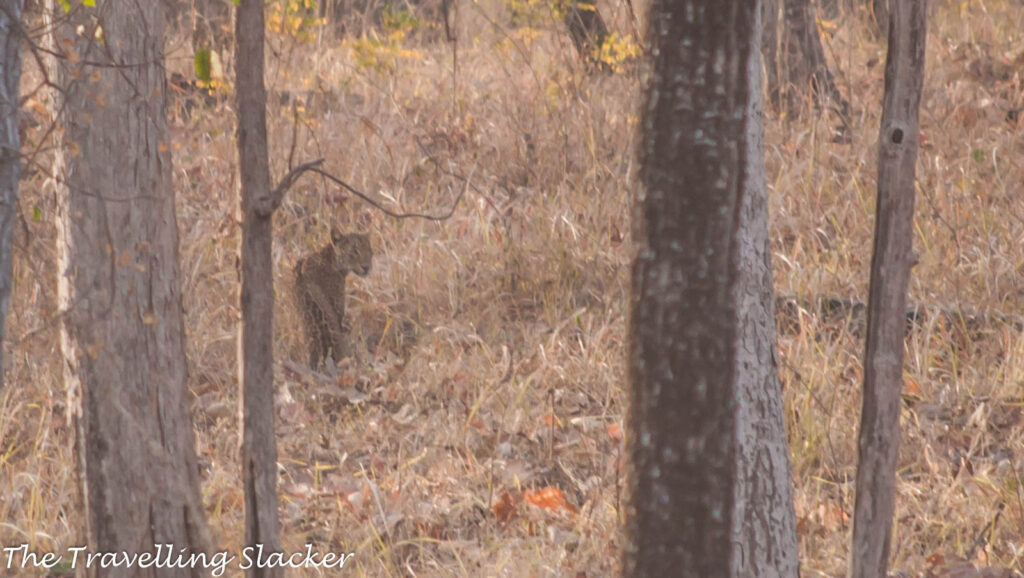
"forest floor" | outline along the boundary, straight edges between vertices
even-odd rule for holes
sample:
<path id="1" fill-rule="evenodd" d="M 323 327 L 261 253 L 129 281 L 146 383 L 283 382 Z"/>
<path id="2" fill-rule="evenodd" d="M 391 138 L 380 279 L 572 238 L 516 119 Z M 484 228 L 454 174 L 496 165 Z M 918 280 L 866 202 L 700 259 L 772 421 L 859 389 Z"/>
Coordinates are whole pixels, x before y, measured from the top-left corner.
<path id="1" fill-rule="evenodd" d="M 610 576 L 619 572 L 624 479 L 625 348 L 641 81 L 635 70 L 588 74 L 559 23 L 534 4 L 481 2 L 459 6 L 457 67 L 438 27 L 404 20 L 360 40 L 329 42 L 312 32 L 270 34 L 267 55 L 272 173 L 323 156 L 326 169 L 393 210 L 443 214 L 465 192 L 450 220 L 391 219 L 330 182 L 307 175 L 292 189 L 275 220 L 277 421 L 282 535 L 286 551 L 354 552 L 347 568 L 355 576 Z M 914 242 L 920 259 L 911 278 L 910 302 L 1012 316 L 1024 311 L 1024 13 L 1013 1 L 931 3 Z M 1024 571 L 1024 336 L 1010 323 L 954 324 L 926 319 L 908 335 L 893 548 L 893 568 L 919 576 L 957 560 Z M 852 109 L 848 139 L 833 139 L 838 119 L 830 113 L 767 114 L 765 131 L 776 289 L 779 295 L 865 300 L 870 262 L 885 45 L 862 13 L 820 19 L 827 56 Z M 171 109 L 190 379 L 206 510 L 218 549 L 237 552 L 242 544 L 243 499 L 238 454 L 236 351 L 239 229 L 233 104 L 229 99 L 211 108 Z M 79 541 L 72 433 L 66 425 L 56 312 L 55 202 L 40 173 L 23 180 L 23 226 L 15 250 L 16 291 L 9 320 L 9 386 L 0 395 L 0 544 L 30 543 L 35 550 L 63 550 Z M 805 307 L 784 321 L 779 344 L 803 576 L 844 576 L 849 552 L 863 345 L 859 332 Z M 327 240 L 331 225 L 370 234 L 376 256 L 370 276 L 349 280 L 348 316 L 357 355 L 328 376 L 309 372 L 300 319 L 292 303 L 292 266 Z M 636 31 L 625 5 L 600 6 L 610 26 L 628 40 Z M 169 43 L 168 71 L 191 75 L 192 55 L 177 41 Z M 512 8 L 528 26 L 510 26 Z"/>

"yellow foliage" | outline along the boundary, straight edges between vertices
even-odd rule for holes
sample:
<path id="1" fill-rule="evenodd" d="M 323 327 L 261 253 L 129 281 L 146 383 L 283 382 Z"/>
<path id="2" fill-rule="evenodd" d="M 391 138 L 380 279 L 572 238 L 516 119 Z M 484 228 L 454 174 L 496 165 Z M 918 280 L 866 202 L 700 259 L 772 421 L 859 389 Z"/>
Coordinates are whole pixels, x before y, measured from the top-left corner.
<path id="1" fill-rule="evenodd" d="M 268 4 L 266 16 L 267 26 L 270 31 L 287 35 L 304 40 L 313 40 L 315 36 L 311 29 L 314 25 L 323 24 L 317 16 L 317 0 L 278 0 Z"/>
<path id="2" fill-rule="evenodd" d="M 406 31 L 399 29 L 390 32 L 382 38 L 374 31 L 359 39 L 344 42 L 352 51 L 358 65 L 364 68 L 387 71 L 395 70 L 397 63 L 400 59 L 420 59 L 421 55 L 418 51 L 404 48 L 403 44 L 406 37 Z"/>
<path id="3" fill-rule="evenodd" d="M 636 58 L 641 54 L 640 46 L 630 38 L 616 33 L 611 33 L 598 50 L 598 60 L 607 65 L 616 72 L 621 72 L 626 62 Z"/>

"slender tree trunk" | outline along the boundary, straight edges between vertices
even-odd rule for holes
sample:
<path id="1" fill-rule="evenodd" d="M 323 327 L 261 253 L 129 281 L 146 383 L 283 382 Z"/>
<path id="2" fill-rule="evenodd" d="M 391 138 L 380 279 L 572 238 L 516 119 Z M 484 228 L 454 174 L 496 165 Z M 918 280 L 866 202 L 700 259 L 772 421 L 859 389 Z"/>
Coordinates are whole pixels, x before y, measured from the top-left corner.
<path id="1" fill-rule="evenodd" d="M 236 85 L 238 120 L 238 141 L 242 212 L 241 303 L 242 320 L 239 342 L 239 360 L 243 430 L 241 451 L 246 514 L 246 545 L 263 545 L 266 551 L 280 551 L 276 485 L 276 441 L 274 432 L 273 385 L 273 287 L 271 252 L 272 246 L 272 212 L 266 121 L 266 93 L 264 83 L 264 7 L 260 0 L 243 0 L 238 7 L 236 37 L 237 72 Z M 248 576 L 281 576 L 281 568 L 253 568 L 247 571 Z"/>
<path id="2" fill-rule="evenodd" d="M 594 0 L 566 0 L 563 7 L 565 14 L 564 20 L 579 55 L 588 65 L 606 69 L 600 58 L 599 52 L 609 35 L 607 26 Z"/>
<path id="3" fill-rule="evenodd" d="M 738 396 L 737 417 L 737 455 L 739 470 L 734 527 L 734 542 L 742 553 L 736 557 L 738 565 L 734 576 L 754 578 L 793 577 L 799 574 L 798 548 L 790 466 L 776 350 L 775 304 L 768 221 L 768 202 L 765 184 L 763 123 L 763 96 L 760 61 L 756 51 L 747 64 L 750 83 L 748 119 L 746 123 L 746 178 L 739 216 L 738 252 L 740 261 L 736 283 L 739 329 L 736 364 Z M 761 40 L 755 36 L 753 46 L 759 46 Z"/>
<path id="4" fill-rule="evenodd" d="M 94 8 L 76 2 L 68 15 L 57 0 L 50 0 L 47 6 L 50 58 L 49 78 L 58 87 L 52 94 L 58 137 L 53 171 L 58 203 L 58 297 L 62 313 L 61 336 L 70 418 L 75 431 L 90 550 L 113 552 L 152 552 L 159 544 L 205 552 L 209 547 L 187 398 L 183 313 L 179 279 L 178 238 L 166 117 L 163 16 L 159 0 L 97 0 Z M 203 567 L 192 569 L 152 569 L 152 576 L 202 575 Z M 138 569 L 121 569 L 104 575 L 134 575 Z"/>
<path id="5" fill-rule="evenodd" d="M 190 23 L 193 9 L 192 0 L 164 0 L 165 16 L 165 34 L 170 37 L 179 32 L 185 31 Z"/>
<path id="6" fill-rule="evenodd" d="M 23 0 L 7 0 L 0 7 L 0 391 L 4 384 L 4 358 L 3 349 L 6 332 L 6 320 L 13 283 L 12 274 L 12 240 L 18 200 L 21 142 L 19 132 L 18 112 L 20 108 L 19 87 L 21 72 L 21 49 L 24 39 L 22 33 Z"/>
<path id="7" fill-rule="evenodd" d="M 320 0 L 318 7 L 318 16 L 325 20 L 330 32 L 339 37 L 344 36 L 345 22 L 348 11 L 346 8 L 348 3 L 344 0 Z"/>
<path id="8" fill-rule="evenodd" d="M 779 50 L 779 42 L 781 29 L 779 12 L 780 0 L 761 0 L 761 37 L 760 44 L 765 73 L 764 84 L 767 88 L 768 100 L 770 105 L 776 108 L 780 107 Z"/>
<path id="9" fill-rule="evenodd" d="M 903 373 L 903 350 L 906 321 L 906 295 L 914 256 L 912 251 L 915 173 L 919 139 L 919 107 L 924 74 L 926 29 L 926 0 L 908 0 L 893 3 L 889 23 L 888 55 L 885 71 L 885 91 L 879 144 L 877 213 L 868 304 L 863 403 L 858 444 L 859 455 L 851 567 L 852 578 L 887 576 L 894 505 L 895 470 L 898 459 L 900 395 Z"/>
<path id="10" fill-rule="evenodd" d="M 832 107 L 845 120 L 849 112 L 849 105 L 840 92 L 826 61 L 817 25 L 814 6 L 807 0 L 765 0 L 765 27 L 762 50 L 764 54 L 768 80 L 768 93 L 772 105 L 797 115 L 802 109 L 808 94 L 813 95 L 816 104 L 821 107 Z"/>
<path id="11" fill-rule="evenodd" d="M 878 28 L 878 30 L 887 30 L 889 19 L 889 0 L 870 0 L 868 1 L 872 21 Z"/>
<path id="12" fill-rule="evenodd" d="M 643 113 L 644 132 L 641 145 L 642 189 L 637 208 L 636 231 L 640 246 L 634 265 L 630 324 L 629 367 L 630 376 L 629 451 L 631 459 L 624 567 L 625 576 L 797 576 L 796 539 L 779 385 L 775 368 L 773 306 L 764 178 L 757 2 L 679 2 L 656 0 L 651 7 L 648 36 L 655 63 Z"/>
<path id="13" fill-rule="evenodd" d="M 223 58 L 224 52 L 231 44 L 230 34 L 231 30 L 231 0 L 192 0 L 192 38 L 194 51 L 204 49 L 216 52 Z"/>

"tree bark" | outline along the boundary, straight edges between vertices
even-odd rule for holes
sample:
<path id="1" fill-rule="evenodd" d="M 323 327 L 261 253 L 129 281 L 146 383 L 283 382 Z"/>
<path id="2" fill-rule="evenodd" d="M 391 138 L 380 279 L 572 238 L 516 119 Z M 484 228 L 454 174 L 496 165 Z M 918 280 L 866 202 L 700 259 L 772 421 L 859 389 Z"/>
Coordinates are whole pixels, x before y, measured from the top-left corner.
<path id="1" fill-rule="evenodd" d="M 809 89 L 819 107 L 832 107 L 846 121 L 849 111 L 849 105 L 840 92 L 826 61 L 817 25 L 814 6 L 807 0 L 765 0 L 764 17 L 765 29 L 762 46 L 767 74 L 769 99 L 774 106 L 793 114 L 800 114 Z"/>
<path id="2" fill-rule="evenodd" d="M 280 551 L 276 485 L 276 441 L 274 433 L 273 384 L 273 286 L 271 252 L 272 248 L 272 215 L 275 207 L 270 186 L 266 121 L 266 93 L 264 83 L 264 33 L 265 27 L 263 3 L 255 0 L 243 0 L 238 8 L 236 23 L 238 142 L 242 210 L 241 303 L 242 320 L 239 341 L 240 395 L 243 429 L 241 450 L 246 513 L 246 544 L 252 546 L 259 544 L 267 551 Z M 252 568 L 246 571 L 249 576 L 282 576 L 281 568 Z"/>
<path id="3" fill-rule="evenodd" d="M 607 69 L 607 65 L 603 65 L 599 52 L 609 35 L 607 26 L 597 7 L 596 3 L 592 0 L 567 0 L 564 5 L 565 15 L 564 20 L 579 55 L 589 66 Z"/>
<path id="4" fill-rule="evenodd" d="M 164 0 L 165 16 L 165 34 L 169 36 L 179 32 L 187 30 L 186 25 L 190 23 L 193 9 L 191 0 Z"/>
<path id="5" fill-rule="evenodd" d="M 320 0 L 318 7 L 318 16 L 322 19 L 324 19 L 329 31 L 339 37 L 344 36 L 345 28 L 345 18 L 348 13 L 346 0 Z"/>
<path id="6" fill-rule="evenodd" d="M 889 0 L 871 0 L 868 2 L 869 6 L 871 19 L 879 31 L 880 30 L 887 30 L 889 19 Z"/>
<path id="7" fill-rule="evenodd" d="M 768 204 L 765 181 L 763 124 L 763 97 L 760 60 L 755 49 L 747 70 L 750 80 L 749 107 L 745 145 L 747 149 L 746 178 L 739 216 L 738 249 L 740 262 L 736 279 L 739 328 L 736 365 L 738 397 L 737 414 L 737 455 L 739 470 L 734 527 L 734 542 L 741 551 L 734 576 L 757 578 L 792 577 L 798 575 L 799 564 L 792 482 L 782 399 L 777 363 L 774 288 L 770 246 Z M 760 46 L 760 39 L 756 36 L 752 46 Z M 755 34 L 763 29 L 755 26 Z"/>
<path id="8" fill-rule="evenodd" d="M 858 463 L 851 571 L 853 578 L 885 576 L 887 572 L 894 506 L 895 467 L 898 459 L 900 395 L 903 373 L 903 345 L 907 291 L 913 259 L 912 240 L 915 175 L 919 138 L 919 109 L 925 64 L 926 12 L 925 0 L 908 0 L 893 3 L 889 23 L 888 55 L 885 71 L 885 91 L 879 142 L 877 214 L 871 272 L 867 318 L 863 403 L 858 441 Z"/>
<path id="9" fill-rule="evenodd" d="M 9 0 L 0 7 L 0 391 L 4 385 L 4 359 L 3 348 L 6 332 L 6 320 L 13 283 L 12 260 L 12 245 L 13 231 L 18 203 L 21 141 L 19 131 L 20 90 L 22 33 L 23 0 Z"/>
<path id="10" fill-rule="evenodd" d="M 641 245 L 633 269 L 629 351 L 630 399 L 628 444 L 632 464 L 628 489 L 624 576 L 796 576 L 797 569 L 795 528 L 779 385 L 775 370 L 773 305 L 764 178 L 757 2 L 679 2 L 656 0 L 650 8 L 648 36 L 655 61 L 642 116 L 641 191 L 637 206 L 636 237 Z"/>
<path id="11" fill-rule="evenodd" d="M 231 0 L 192 0 L 192 33 L 193 51 L 204 49 L 216 52 L 223 58 L 225 50 L 230 46 L 231 16 Z"/>
<path id="12" fill-rule="evenodd" d="M 58 298 L 62 313 L 61 338 L 70 422 L 74 425 L 89 548 L 97 552 L 152 552 L 160 544 L 206 552 L 210 545 L 200 493 L 193 432 L 187 402 L 183 314 L 179 280 L 178 239 L 166 114 L 163 15 L 159 0 L 138 0 L 128 4 L 113 0 L 97 0 L 93 8 L 77 2 L 67 15 L 58 0 L 48 1 L 49 79 L 57 85 L 51 96 L 58 131 L 53 173 L 58 201 Z M 149 576 L 202 575 L 203 567 L 191 569 L 151 568 Z M 136 567 L 92 572 L 108 575 L 138 575 Z"/>

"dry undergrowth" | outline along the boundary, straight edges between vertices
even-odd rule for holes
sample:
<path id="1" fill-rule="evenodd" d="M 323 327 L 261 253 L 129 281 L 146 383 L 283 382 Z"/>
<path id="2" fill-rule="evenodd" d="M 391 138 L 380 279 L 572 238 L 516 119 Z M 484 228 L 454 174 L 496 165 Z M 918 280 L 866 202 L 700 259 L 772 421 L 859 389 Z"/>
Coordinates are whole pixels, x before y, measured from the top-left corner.
<path id="1" fill-rule="evenodd" d="M 325 181 L 307 176 L 293 189 L 276 220 L 278 436 L 282 530 L 286 548 L 354 551 L 354 576 L 608 576 L 618 568 L 625 322 L 630 252 L 630 198 L 637 168 L 633 151 L 639 93 L 636 75 L 587 75 L 574 58 L 572 46 L 549 15 L 538 29 L 511 28 L 502 6 L 475 4 L 461 11 L 458 71 L 453 93 L 451 49 L 424 34 L 405 40 L 405 52 L 380 49 L 371 63 L 362 45 L 321 43 L 271 35 L 267 77 L 272 93 L 311 91 L 321 96 L 304 108 L 270 107 L 273 171 L 322 155 L 330 171 L 396 210 L 442 213 L 464 188 L 464 201 L 448 222 L 393 221 Z M 1013 314 L 1022 310 L 1024 132 L 1006 113 L 1024 106 L 1020 8 L 1001 1 L 932 6 L 915 240 L 920 259 L 911 283 L 912 302 Z M 912 332 L 906 347 L 908 379 L 893 552 L 895 567 L 916 575 L 956 557 L 1020 570 L 1024 515 L 1021 460 L 1024 338 L 996 322 L 974 332 L 927 321 Z M 851 144 L 831 143 L 833 117 L 769 118 L 766 133 L 777 291 L 790 296 L 865 296 L 873 225 L 875 149 L 885 52 L 859 13 L 838 19 L 826 43 L 843 91 L 853 103 Z M 231 106 L 223 105 L 174 122 L 173 135 L 190 371 L 206 504 L 219 548 L 239 549 L 242 517 L 234 382 L 238 228 Z M 63 424 L 63 398 L 54 311 L 53 201 L 38 174 L 23 181 L 24 230 L 18 233 L 7 390 L 0 395 L 0 544 L 28 542 L 38 551 L 75 545 L 77 510 L 69 431 Z M 793 464 L 804 576 L 842 576 L 848 551 L 862 350 L 860 338 L 813 315 L 803 315 L 779 342 Z M 360 355 L 330 380 L 308 372 L 300 324 L 289 295 L 293 263 L 325 240 L 330 224 L 370 233 L 376 255 L 372 275 L 351 281 L 348 314 Z M 561 489 L 571 507 L 528 495 L 547 508 L 525 503 L 523 490 Z M 630 34 L 627 12 L 607 7 L 611 28 Z M 191 57 L 176 47 L 168 67 L 186 72 Z"/>

